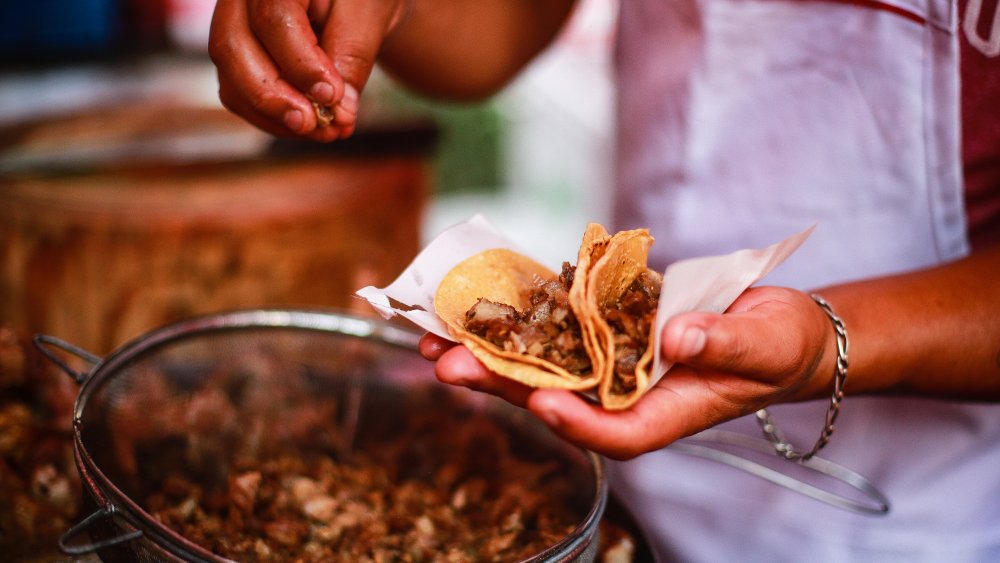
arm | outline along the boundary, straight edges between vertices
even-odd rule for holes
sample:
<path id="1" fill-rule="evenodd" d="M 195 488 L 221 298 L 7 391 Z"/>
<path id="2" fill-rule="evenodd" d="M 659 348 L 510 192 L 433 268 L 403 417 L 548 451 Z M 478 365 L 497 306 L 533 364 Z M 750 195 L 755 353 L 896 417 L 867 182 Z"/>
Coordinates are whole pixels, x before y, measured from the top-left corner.
<path id="1" fill-rule="evenodd" d="M 386 43 L 378 61 L 391 74 L 410 87 L 425 94 L 448 99 L 477 99 L 493 94 L 505 85 L 542 50 L 549 45 L 569 16 L 575 0 L 446 0 L 439 2 L 416 0 L 407 20 Z"/>
<path id="2" fill-rule="evenodd" d="M 744 292 L 725 314 L 687 313 L 672 318 L 664 329 L 661 354 L 679 363 L 629 411 L 608 412 L 567 391 L 530 389 L 486 372 L 463 347 L 451 347 L 431 337 L 425 338 L 420 349 L 427 358 L 438 359 L 436 372 L 440 380 L 485 390 L 529 409 L 565 439 L 617 459 L 626 459 L 655 449 L 729 419 L 752 413 L 770 404 L 830 397 L 836 353 L 832 324 L 806 293 L 785 288 L 757 287 Z M 917 272 L 829 287 L 819 291 L 845 322 L 850 340 L 848 395 L 880 393 L 1000 401 L 1000 257 L 1000 247 L 984 250 L 960 261 Z"/>
<path id="3" fill-rule="evenodd" d="M 278 136 L 299 136 L 325 142 L 352 134 L 356 121 L 359 96 L 379 56 L 391 74 L 422 93 L 455 99 L 471 99 L 486 96 L 500 88 L 552 40 L 572 10 L 572 0 L 221 0 L 216 5 L 209 41 L 209 53 L 217 66 L 222 104 L 259 127 Z M 319 126 L 312 102 L 331 108 L 334 117 L 330 127 Z"/>
<path id="4" fill-rule="evenodd" d="M 901 394 L 985 401 L 1000 401 L 1000 245 L 975 253 L 957 262 L 913 273 L 841 285 L 819 290 L 829 301 L 844 321 L 851 339 L 849 393 Z"/>

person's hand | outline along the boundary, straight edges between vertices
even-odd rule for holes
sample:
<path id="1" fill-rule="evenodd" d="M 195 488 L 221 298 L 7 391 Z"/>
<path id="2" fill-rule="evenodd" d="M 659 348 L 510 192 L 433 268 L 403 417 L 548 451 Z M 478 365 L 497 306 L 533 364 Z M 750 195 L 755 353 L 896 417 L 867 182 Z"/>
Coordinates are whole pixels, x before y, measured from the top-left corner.
<path id="1" fill-rule="evenodd" d="M 229 109 L 263 130 L 281 137 L 302 137 L 324 142 L 349 136 L 356 126 L 359 95 L 367 81 L 382 43 L 401 22 L 413 0 L 262 0 L 219 0 L 215 8 L 209 39 L 209 53 L 218 71 L 220 100 Z M 329 115 L 330 125 L 323 126 L 313 102 Z"/>
<path id="2" fill-rule="evenodd" d="M 631 458 L 736 417 L 752 413 L 774 402 L 816 397 L 832 391 L 831 381 L 836 352 L 835 336 L 829 319 L 807 294 L 786 288 L 764 287 L 746 290 L 725 314 L 685 313 L 672 318 L 663 329 L 661 357 L 678 363 L 630 409 L 610 412 L 574 393 L 563 390 L 531 388 L 488 371 L 467 349 L 429 334 L 421 340 L 420 351 L 427 359 L 436 360 L 436 376 L 442 381 L 492 393 L 516 405 L 527 408 L 564 439 L 617 460 Z"/>

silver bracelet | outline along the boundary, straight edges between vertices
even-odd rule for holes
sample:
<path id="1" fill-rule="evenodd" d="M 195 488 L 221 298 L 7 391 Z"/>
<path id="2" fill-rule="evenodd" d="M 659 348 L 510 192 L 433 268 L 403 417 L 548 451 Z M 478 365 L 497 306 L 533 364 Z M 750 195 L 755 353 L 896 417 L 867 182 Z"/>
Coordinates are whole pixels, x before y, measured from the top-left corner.
<path id="1" fill-rule="evenodd" d="M 829 407 L 827 411 L 825 425 L 818 440 L 810 451 L 803 453 L 797 452 L 777 427 L 771 414 L 765 409 L 761 409 L 756 412 L 756 418 L 764 435 L 773 445 L 776 453 L 780 456 L 793 461 L 805 461 L 811 458 L 827 444 L 834 431 L 834 424 L 840 411 L 840 405 L 844 396 L 844 386 L 847 377 L 848 363 L 848 339 L 846 329 L 842 321 L 834 312 L 828 302 L 818 295 L 812 293 L 811 297 L 830 319 L 835 328 L 837 347 L 837 354 L 834 379 L 834 389 Z"/>

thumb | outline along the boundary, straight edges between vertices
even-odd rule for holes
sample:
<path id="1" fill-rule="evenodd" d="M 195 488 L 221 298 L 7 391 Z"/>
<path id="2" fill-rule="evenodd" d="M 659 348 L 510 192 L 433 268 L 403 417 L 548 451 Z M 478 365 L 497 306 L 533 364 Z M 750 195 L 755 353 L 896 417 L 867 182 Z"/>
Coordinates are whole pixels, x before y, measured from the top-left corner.
<path id="1" fill-rule="evenodd" d="M 774 380 L 800 369 L 801 345 L 797 340 L 797 330 L 781 322 L 780 316 L 759 308 L 749 311 L 721 314 L 697 312 L 679 314 L 669 320 L 662 335 L 661 351 L 666 359 L 693 367 L 727 373 L 734 373 L 759 379 Z"/>

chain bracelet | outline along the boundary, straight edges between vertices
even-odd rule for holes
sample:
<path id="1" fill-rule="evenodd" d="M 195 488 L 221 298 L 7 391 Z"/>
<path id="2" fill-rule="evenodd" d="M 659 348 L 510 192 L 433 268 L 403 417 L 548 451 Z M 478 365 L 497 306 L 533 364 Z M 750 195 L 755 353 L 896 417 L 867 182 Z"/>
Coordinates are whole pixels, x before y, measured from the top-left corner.
<path id="1" fill-rule="evenodd" d="M 836 315 L 827 301 L 818 295 L 812 293 L 811 297 L 831 320 L 836 334 L 837 354 L 834 378 L 834 389 L 826 416 L 825 425 L 818 440 L 810 451 L 803 453 L 796 451 L 791 443 L 787 441 L 782 433 L 777 427 L 771 414 L 765 409 L 761 409 L 756 412 L 756 418 L 764 435 L 773 445 L 777 454 L 785 459 L 795 461 L 805 461 L 811 458 L 827 444 L 834 431 L 835 423 L 840 411 L 840 407 L 844 394 L 844 386 L 847 377 L 848 363 L 848 339 L 846 329 L 841 319 Z"/>

